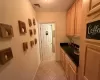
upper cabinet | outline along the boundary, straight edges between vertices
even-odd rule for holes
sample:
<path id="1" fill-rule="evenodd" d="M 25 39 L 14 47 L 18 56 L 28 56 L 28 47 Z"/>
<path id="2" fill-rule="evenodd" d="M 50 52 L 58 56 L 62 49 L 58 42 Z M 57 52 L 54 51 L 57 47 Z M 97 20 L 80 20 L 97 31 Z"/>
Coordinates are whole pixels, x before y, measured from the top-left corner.
<path id="1" fill-rule="evenodd" d="M 99 11 L 100 9 L 100 0 L 89 0 L 89 11 L 88 15 L 91 15 Z"/>
<path id="2" fill-rule="evenodd" d="M 70 23 L 70 35 L 74 36 L 75 30 L 75 9 L 76 7 L 75 2 L 71 8 L 71 13 L 70 20 L 71 18 Z"/>
<path id="3" fill-rule="evenodd" d="M 70 23 L 71 19 L 70 18 L 71 14 L 71 10 L 70 9 L 67 13 L 67 35 L 70 35 L 71 33 L 71 32 L 70 29 L 71 31 L 70 27 Z"/>
<path id="4" fill-rule="evenodd" d="M 82 19 L 81 17 L 82 13 L 82 4 L 81 0 L 77 0 L 79 1 L 76 1 L 76 9 L 75 22 L 75 36 L 80 36 L 81 23 Z"/>
<path id="5" fill-rule="evenodd" d="M 80 32 L 81 22 L 81 11 L 82 13 L 81 9 L 82 10 L 81 0 L 77 0 L 68 11 L 67 14 L 67 35 L 70 36 L 80 36 Z"/>

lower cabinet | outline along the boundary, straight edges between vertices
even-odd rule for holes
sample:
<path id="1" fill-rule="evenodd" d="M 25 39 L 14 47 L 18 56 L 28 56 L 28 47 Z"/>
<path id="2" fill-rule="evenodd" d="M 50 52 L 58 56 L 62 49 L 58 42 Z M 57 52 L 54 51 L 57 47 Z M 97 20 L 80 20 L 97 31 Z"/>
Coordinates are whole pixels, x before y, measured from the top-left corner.
<path id="1" fill-rule="evenodd" d="M 60 58 L 61 64 L 65 72 L 65 73 L 67 80 L 77 80 L 77 67 L 75 65 L 67 55 L 63 50 L 61 47 Z"/>
<path id="2" fill-rule="evenodd" d="M 76 72 L 74 70 L 71 65 L 69 65 L 68 70 L 68 80 L 76 80 L 76 76 L 77 76 Z"/>

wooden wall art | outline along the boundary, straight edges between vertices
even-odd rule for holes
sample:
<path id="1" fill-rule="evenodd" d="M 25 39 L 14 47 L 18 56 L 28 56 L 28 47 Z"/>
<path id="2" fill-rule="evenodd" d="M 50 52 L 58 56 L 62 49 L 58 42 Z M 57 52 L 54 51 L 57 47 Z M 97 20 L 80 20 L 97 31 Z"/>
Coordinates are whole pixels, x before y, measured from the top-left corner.
<path id="1" fill-rule="evenodd" d="M 35 37 L 35 44 L 37 44 L 37 39 Z"/>
<path id="2" fill-rule="evenodd" d="M 34 41 L 30 41 L 30 46 L 33 47 L 34 45 Z"/>
<path id="3" fill-rule="evenodd" d="M 18 21 L 20 34 L 25 34 L 27 32 L 26 29 L 26 24 L 24 22 L 20 21 Z"/>
<path id="4" fill-rule="evenodd" d="M 27 51 L 28 47 L 28 43 L 26 42 L 24 42 L 23 45 L 23 50 L 26 51 Z"/>
<path id="5" fill-rule="evenodd" d="M 32 26 L 32 22 L 31 19 L 28 19 L 28 23 L 30 27 Z"/>
<path id="6" fill-rule="evenodd" d="M 9 61 L 13 58 L 13 56 L 11 48 L 6 48 L 8 49 L 4 49 L 0 51 L 0 64 L 3 65 Z"/>
<path id="7" fill-rule="evenodd" d="M 36 29 L 33 29 L 34 33 L 35 36 L 36 34 Z"/>
<path id="8" fill-rule="evenodd" d="M 34 18 L 33 21 L 33 25 L 36 25 L 36 22 Z"/>
<path id="9" fill-rule="evenodd" d="M 30 28 L 29 33 L 31 37 L 33 34 L 33 32 Z"/>
<path id="10" fill-rule="evenodd" d="M 5 38 L 10 38 L 14 36 L 13 31 L 13 29 L 11 25 L 7 25 L 7 24 L 0 23 L 0 37 Z"/>

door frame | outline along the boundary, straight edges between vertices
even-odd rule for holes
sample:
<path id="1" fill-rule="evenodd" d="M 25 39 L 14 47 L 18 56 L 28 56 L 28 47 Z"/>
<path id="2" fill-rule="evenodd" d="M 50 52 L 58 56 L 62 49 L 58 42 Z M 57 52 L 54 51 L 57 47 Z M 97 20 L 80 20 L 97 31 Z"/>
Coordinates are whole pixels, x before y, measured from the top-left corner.
<path id="1" fill-rule="evenodd" d="M 43 54 L 41 52 L 41 45 L 40 47 L 41 43 L 41 42 L 40 34 L 41 36 L 40 31 L 41 24 L 54 24 L 55 26 L 55 57 L 56 55 L 56 51 L 57 53 L 56 46 L 57 42 L 56 44 L 57 40 L 56 42 L 56 23 L 54 22 L 47 22 L 45 23 L 39 23 L 39 29 L 38 27 L 39 36 L 38 34 L 39 38 L 39 45 L 40 55 L 40 59 L 41 63 L 43 59 Z M 53 41 L 53 38 L 52 39 Z M 56 60 L 56 57 L 55 58 Z"/>

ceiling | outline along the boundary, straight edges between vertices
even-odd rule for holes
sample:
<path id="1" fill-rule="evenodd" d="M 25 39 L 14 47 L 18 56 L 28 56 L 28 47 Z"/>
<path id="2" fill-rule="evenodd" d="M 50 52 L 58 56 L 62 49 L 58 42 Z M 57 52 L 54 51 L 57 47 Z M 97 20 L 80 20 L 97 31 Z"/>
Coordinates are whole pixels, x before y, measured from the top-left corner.
<path id="1" fill-rule="evenodd" d="M 72 5 L 75 0 L 30 0 L 30 2 L 31 2 L 33 6 L 36 11 L 57 11 L 55 12 L 62 11 L 67 11 L 71 5 Z M 39 4 L 40 6 L 40 8 L 36 6 L 33 5 L 35 4 Z"/>

